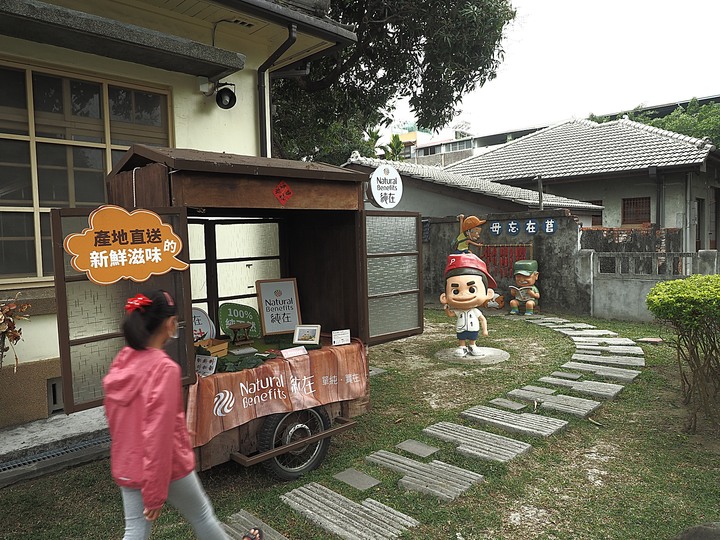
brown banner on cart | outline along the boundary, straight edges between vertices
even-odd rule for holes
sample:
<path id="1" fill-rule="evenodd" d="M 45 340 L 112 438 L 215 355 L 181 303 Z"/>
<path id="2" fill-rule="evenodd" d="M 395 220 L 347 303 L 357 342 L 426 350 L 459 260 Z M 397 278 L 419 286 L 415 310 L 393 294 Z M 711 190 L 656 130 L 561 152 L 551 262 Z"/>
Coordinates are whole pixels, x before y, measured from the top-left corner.
<path id="1" fill-rule="evenodd" d="M 364 346 L 359 342 L 355 341 L 349 345 L 312 350 L 307 354 L 287 360 L 277 358 L 266 362 L 257 368 L 199 378 L 197 383 L 190 388 L 187 411 L 187 422 L 194 448 L 203 445 L 220 433 L 248 422 L 253 419 L 273 414 L 305 409 L 327 404 L 366 396 L 368 391 L 368 369 Z"/>

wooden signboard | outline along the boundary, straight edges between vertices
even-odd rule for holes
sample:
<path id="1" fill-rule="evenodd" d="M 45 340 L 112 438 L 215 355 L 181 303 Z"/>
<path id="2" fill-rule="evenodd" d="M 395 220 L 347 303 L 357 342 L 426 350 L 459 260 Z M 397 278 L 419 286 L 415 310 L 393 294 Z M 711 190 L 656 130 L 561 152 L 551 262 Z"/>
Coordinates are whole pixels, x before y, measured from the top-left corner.
<path id="1" fill-rule="evenodd" d="M 188 264 L 178 259 L 182 246 L 182 241 L 169 224 L 163 223 L 160 216 L 151 211 L 142 209 L 129 212 L 123 208 L 111 205 L 98 207 L 88 217 L 89 226 L 80 233 L 69 234 L 64 240 L 64 250 L 72 256 L 71 263 L 72 267 L 79 272 L 84 272 L 91 281 L 100 285 L 110 285 L 122 279 L 128 279 L 138 282 L 146 281 L 153 275 L 162 275 L 174 270 L 184 270 L 188 268 Z"/>
<path id="2" fill-rule="evenodd" d="M 300 310 L 298 303 L 297 284 L 295 278 L 260 280 L 256 281 L 256 288 L 258 296 L 258 303 L 263 335 L 293 333 L 296 326 L 302 324 Z"/>

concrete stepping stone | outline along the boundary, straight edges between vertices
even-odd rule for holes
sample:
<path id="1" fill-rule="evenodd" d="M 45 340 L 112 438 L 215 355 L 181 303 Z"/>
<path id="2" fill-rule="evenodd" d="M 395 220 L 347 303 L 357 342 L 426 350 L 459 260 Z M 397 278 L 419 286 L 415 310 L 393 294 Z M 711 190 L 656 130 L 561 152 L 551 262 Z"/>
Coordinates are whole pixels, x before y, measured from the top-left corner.
<path id="1" fill-rule="evenodd" d="M 490 403 L 497 406 L 514 411 L 519 411 L 528 408 L 526 404 L 521 403 L 503 398 L 497 398 L 490 400 Z"/>
<path id="2" fill-rule="evenodd" d="M 242 510 L 228 517 L 228 523 L 223 524 L 226 534 L 233 540 L 242 540 L 243 535 L 253 528 L 258 528 L 262 529 L 266 540 L 289 540 L 289 539 L 247 511 Z"/>
<path id="3" fill-rule="evenodd" d="M 596 336 L 571 336 L 571 339 L 577 344 L 581 343 L 597 345 L 605 344 L 606 345 L 637 345 L 634 341 L 628 338 L 622 337 Z"/>
<path id="4" fill-rule="evenodd" d="M 549 376 L 538 379 L 542 382 L 570 388 L 574 391 L 580 393 L 603 399 L 614 399 L 624 388 L 624 386 L 612 383 L 599 382 L 595 381 L 575 381 Z"/>
<path id="5" fill-rule="evenodd" d="M 333 478 L 341 481 L 361 491 L 366 490 L 380 484 L 380 481 L 373 477 L 353 468 L 349 468 L 334 475 Z"/>
<path id="6" fill-rule="evenodd" d="M 632 382 L 641 372 L 636 370 L 627 369 L 581 362 L 567 362 L 561 366 L 562 368 L 575 370 L 589 372 L 602 377 L 615 380 L 626 383 Z"/>
<path id="7" fill-rule="evenodd" d="M 451 501 L 469 489 L 473 484 L 483 481 L 484 477 L 480 474 L 435 460 L 429 463 L 424 463 L 384 450 L 380 450 L 366 457 L 366 461 L 385 467 L 405 475 L 398 483 L 402 487 L 407 490 L 433 495 L 444 501 Z"/>
<path id="8" fill-rule="evenodd" d="M 555 394 L 556 390 L 544 387 L 540 387 L 531 385 L 528 385 L 523 387 L 523 389 L 539 393 L 550 395 Z"/>
<path id="9" fill-rule="evenodd" d="M 559 332 L 572 337 L 614 337 L 618 335 L 617 333 L 609 330 L 599 329 L 588 329 L 582 330 L 564 329 L 560 329 Z"/>
<path id="10" fill-rule="evenodd" d="M 596 329 L 596 326 L 585 323 L 566 323 L 562 324 L 547 325 L 547 327 L 558 331 L 563 329 L 574 330 L 581 330 Z"/>
<path id="11" fill-rule="evenodd" d="M 557 419 L 535 414 L 525 413 L 518 414 L 489 407 L 480 405 L 466 410 L 460 413 L 460 416 L 485 425 L 491 425 L 509 432 L 541 437 L 548 437 L 567 427 L 568 421 Z"/>
<path id="12" fill-rule="evenodd" d="M 641 367 L 645 366 L 645 361 L 643 357 L 629 356 L 610 356 L 576 353 L 572 355 L 571 360 L 586 361 L 593 363 L 626 366 L 637 367 Z"/>
<path id="13" fill-rule="evenodd" d="M 664 342 L 663 338 L 657 337 L 647 337 L 645 338 L 639 338 L 636 342 L 643 343 L 657 345 L 664 343 Z"/>
<path id="14" fill-rule="evenodd" d="M 556 324 L 569 323 L 570 321 L 566 319 L 554 317 L 545 317 L 536 315 L 531 318 L 526 316 L 525 321 L 535 324 Z"/>
<path id="15" fill-rule="evenodd" d="M 423 433 L 442 440 L 459 444 L 457 450 L 460 454 L 487 460 L 503 462 L 509 461 L 520 455 L 527 453 L 532 449 L 531 445 L 517 440 L 461 425 L 448 422 L 441 422 L 423 429 Z"/>
<path id="16" fill-rule="evenodd" d="M 365 499 L 362 503 L 357 503 L 317 483 L 312 482 L 288 492 L 280 497 L 286 504 L 325 530 L 345 540 L 366 540 L 385 539 L 390 540 L 398 537 L 405 531 L 420 524 L 418 521 L 370 498 Z"/>
<path id="17" fill-rule="evenodd" d="M 597 401 L 560 394 L 556 395 L 551 395 L 545 392 L 540 392 L 533 390 L 538 387 L 527 386 L 520 389 L 512 390 L 507 394 L 511 397 L 519 399 L 533 403 L 537 402 L 541 408 L 565 413 L 584 418 L 588 416 L 602 405 Z"/>
<path id="18" fill-rule="evenodd" d="M 555 371 L 551 373 L 551 376 L 558 377 L 571 380 L 579 380 L 582 376 L 581 374 L 571 373 L 559 371 Z"/>
<path id="19" fill-rule="evenodd" d="M 415 440 L 410 439 L 400 443 L 396 445 L 396 448 L 412 453 L 420 457 L 428 457 L 440 449 Z"/>
<path id="20" fill-rule="evenodd" d="M 604 352 L 612 354 L 629 355 L 637 355 L 644 356 L 644 352 L 642 348 L 638 346 L 620 345 L 613 345 L 605 346 L 577 343 L 576 348 L 579 352 L 595 354 Z"/>

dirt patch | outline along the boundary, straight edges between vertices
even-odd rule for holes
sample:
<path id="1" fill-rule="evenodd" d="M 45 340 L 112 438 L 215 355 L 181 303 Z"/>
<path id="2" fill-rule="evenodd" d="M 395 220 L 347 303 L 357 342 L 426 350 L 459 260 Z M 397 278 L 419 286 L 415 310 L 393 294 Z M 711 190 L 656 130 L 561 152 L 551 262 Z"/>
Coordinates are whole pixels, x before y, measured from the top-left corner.
<path id="1" fill-rule="evenodd" d="M 433 374 L 425 378 L 427 390 L 422 393 L 423 400 L 433 409 L 457 408 L 471 404 L 475 401 L 472 396 L 468 397 L 468 393 L 461 389 L 466 385 L 476 385 L 476 373 L 470 373 L 464 370 L 457 368 L 448 368 L 433 372 Z"/>
<path id="2" fill-rule="evenodd" d="M 529 504 L 519 503 L 512 507 L 505 521 L 507 529 L 514 531 L 518 538 L 524 538 L 529 539 L 542 537 L 546 529 L 554 523 L 551 512 L 545 509 Z"/>

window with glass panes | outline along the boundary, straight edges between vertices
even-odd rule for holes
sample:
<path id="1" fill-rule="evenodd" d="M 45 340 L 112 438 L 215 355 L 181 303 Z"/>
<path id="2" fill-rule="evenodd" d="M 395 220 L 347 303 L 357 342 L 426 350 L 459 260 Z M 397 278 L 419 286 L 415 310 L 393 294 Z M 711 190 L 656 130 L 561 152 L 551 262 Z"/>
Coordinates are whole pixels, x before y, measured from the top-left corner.
<path id="1" fill-rule="evenodd" d="M 0 62 L 0 283 L 43 279 L 53 275 L 50 230 L 50 209 L 61 207 L 93 207 L 106 203 L 105 177 L 131 144 L 140 143 L 158 146 L 169 146 L 168 91 L 103 80 Z"/>

